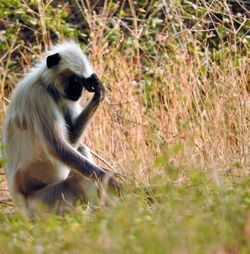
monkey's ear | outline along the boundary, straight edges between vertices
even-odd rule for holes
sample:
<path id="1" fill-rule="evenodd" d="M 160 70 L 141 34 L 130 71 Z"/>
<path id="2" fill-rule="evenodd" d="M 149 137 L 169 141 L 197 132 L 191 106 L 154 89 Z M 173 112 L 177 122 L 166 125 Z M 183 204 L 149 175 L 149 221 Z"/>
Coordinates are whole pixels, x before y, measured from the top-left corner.
<path id="1" fill-rule="evenodd" d="M 61 59 L 60 55 L 58 54 L 60 53 L 55 53 L 55 54 L 48 56 L 46 60 L 47 66 L 49 68 L 51 68 L 59 64 L 59 63 Z"/>

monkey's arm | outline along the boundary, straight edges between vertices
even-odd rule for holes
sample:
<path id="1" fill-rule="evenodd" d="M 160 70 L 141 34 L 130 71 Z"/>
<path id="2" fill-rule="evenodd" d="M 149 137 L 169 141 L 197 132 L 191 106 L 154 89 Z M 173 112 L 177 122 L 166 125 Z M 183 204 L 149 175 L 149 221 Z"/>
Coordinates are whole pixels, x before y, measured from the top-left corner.
<path id="1" fill-rule="evenodd" d="M 60 128 L 56 122 L 53 124 L 47 125 L 43 125 L 43 137 L 44 135 L 46 145 L 51 152 L 53 156 L 64 163 L 68 166 L 74 169 L 79 173 L 87 177 L 91 178 L 95 180 L 102 180 L 104 176 L 112 177 L 105 171 L 90 161 L 80 153 L 76 150 L 62 137 L 61 133 Z"/>
<path id="2" fill-rule="evenodd" d="M 83 110 L 75 120 L 70 127 L 70 141 L 73 143 L 77 142 L 78 138 L 79 139 L 83 132 L 86 128 L 90 120 L 94 114 L 100 103 L 104 98 L 105 96 L 105 89 L 104 87 L 97 77 L 93 80 L 91 85 L 92 85 L 91 89 L 86 89 L 91 92 L 94 92 L 94 96 L 92 98 L 88 103 Z"/>

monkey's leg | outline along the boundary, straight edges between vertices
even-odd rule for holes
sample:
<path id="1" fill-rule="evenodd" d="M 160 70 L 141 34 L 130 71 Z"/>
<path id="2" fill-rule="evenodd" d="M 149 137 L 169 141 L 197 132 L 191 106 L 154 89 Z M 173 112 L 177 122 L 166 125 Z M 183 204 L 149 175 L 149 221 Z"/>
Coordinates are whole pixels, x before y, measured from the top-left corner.
<path id="1" fill-rule="evenodd" d="M 82 183 L 86 196 L 88 203 L 88 208 L 92 209 L 97 203 L 99 197 L 99 193 L 96 185 L 89 179 L 85 178 L 78 174 L 73 171 L 70 172 L 72 172 L 71 174 L 78 178 L 78 180 Z M 84 144 L 83 144 L 79 146 L 77 150 L 79 152 L 84 156 L 89 159 L 89 161 L 93 162 L 94 164 L 94 159 L 90 152 L 89 148 Z"/>
<path id="2" fill-rule="evenodd" d="M 78 200 L 82 203 L 86 203 L 87 199 L 85 191 L 82 184 L 78 180 L 75 176 L 70 176 L 62 181 L 52 184 L 48 185 L 41 189 L 33 192 L 26 197 L 29 214 L 33 215 L 37 212 L 39 212 L 39 209 L 46 210 L 53 210 L 58 213 L 63 213 L 67 210 L 75 206 Z"/>

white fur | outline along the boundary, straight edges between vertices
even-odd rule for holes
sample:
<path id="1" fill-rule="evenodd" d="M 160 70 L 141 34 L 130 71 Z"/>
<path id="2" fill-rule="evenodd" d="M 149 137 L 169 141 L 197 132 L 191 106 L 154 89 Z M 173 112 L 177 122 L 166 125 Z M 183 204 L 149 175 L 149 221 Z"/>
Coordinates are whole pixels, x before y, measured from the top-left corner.
<path id="1" fill-rule="evenodd" d="M 56 86 L 58 90 L 62 89 L 60 85 L 60 72 L 65 71 L 66 68 L 77 74 L 88 78 L 94 72 L 89 62 L 78 45 L 71 41 L 56 46 L 46 53 L 44 58 L 28 73 L 24 77 L 13 92 L 13 97 L 9 106 L 4 123 L 3 134 L 3 144 L 5 148 L 4 155 L 7 160 L 5 171 L 9 187 L 15 197 L 14 179 L 17 172 L 20 168 L 27 167 L 31 162 L 38 161 L 51 161 L 54 165 L 53 170 L 56 171 L 51 174 L 51 181 L 62 180 L 68 176 L 69 170 L 60 161 L 52 160 L 47 148 L 42 134 L 41 125 L 42 121 L 50 123 L 55 119 L 60 127 L 59 131 L 64 137 L 66 132 L 65 124 L 62 115 L 63 108 L 66 103 L 68 107 L 72 107 L 75 112 L 79 112 L 79 106 L 78 102 L 70 102 L 65 99 L 59 106 L 54 103 L 56 103 L 46 90 L 46 86 L 52 84 Z M 59 53 L 61 57 L 60 65 L 55 71 L 47 68 L 46 63 L 46 57 L 55 53 Z"/>

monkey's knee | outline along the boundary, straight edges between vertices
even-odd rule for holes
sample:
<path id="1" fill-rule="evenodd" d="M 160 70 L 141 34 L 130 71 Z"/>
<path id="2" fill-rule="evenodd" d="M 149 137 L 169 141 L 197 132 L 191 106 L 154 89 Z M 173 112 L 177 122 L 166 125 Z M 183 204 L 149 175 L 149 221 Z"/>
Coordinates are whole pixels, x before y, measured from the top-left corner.
<path id="1" fill-rule="evenodd" d="M 58 183 L 48 185 L 41 189 L 32 193 L 26 197 L 26 202 L 29 215 L 35 214 L 40 212 L 38 211 L 53 211 L 58 214 L 62 214 L 70 210 L 78 204 L 76 203 L 83 204 L 87 204 L 88 200 L 87 194 L 81 183 L 74 177 L 72 176 Z"/>

